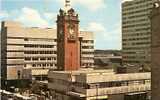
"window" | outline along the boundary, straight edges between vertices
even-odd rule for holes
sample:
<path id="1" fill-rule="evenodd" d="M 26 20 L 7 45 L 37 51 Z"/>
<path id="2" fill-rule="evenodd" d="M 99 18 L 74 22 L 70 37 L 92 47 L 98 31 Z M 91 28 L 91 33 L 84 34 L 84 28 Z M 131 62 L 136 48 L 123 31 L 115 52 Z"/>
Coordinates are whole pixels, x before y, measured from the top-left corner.
<path id="1" fill-rule="evenodd" d="M 30 57 L 27 57 L 24 59 L 28 61 L 32 59 Z"/>
<path id="2" fill-rule="evenodd" d="M 38 60 L 38 58 L 32 58 L 32 60 Z"/>

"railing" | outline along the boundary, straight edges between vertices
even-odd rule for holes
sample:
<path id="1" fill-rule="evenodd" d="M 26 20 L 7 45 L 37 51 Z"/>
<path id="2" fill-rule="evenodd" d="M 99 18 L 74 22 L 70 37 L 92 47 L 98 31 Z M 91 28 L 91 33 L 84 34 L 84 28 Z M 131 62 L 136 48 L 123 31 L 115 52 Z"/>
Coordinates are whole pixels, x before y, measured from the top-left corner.
<path id="1" fill-rule="evenodd" d="M 146 91 L 150 91 L 151 89 L 151 85 L 149 84 L 142 84 L 144 85 L 139 85 L 125 86 L 118 87 L 104 88 L 87 89 L 87 96 L 104 95 L 114 94 L 129 93 L 139 92 Z"/>

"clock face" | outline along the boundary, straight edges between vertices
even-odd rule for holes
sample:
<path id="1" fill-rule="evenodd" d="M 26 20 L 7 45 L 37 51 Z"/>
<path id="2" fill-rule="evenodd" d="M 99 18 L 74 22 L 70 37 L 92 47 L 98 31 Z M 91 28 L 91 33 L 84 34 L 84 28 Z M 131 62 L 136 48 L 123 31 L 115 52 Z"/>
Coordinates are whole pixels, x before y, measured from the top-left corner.
<path id="1" fill-rule="evenodd" d="M 69 32 L 72 36 L 75 32 L 73 28 L 69 28 Z"/>
<path id="2" fill-rule="evenodd" d="M 69 25 L 68 30 L 70 35 L 71 33 L 71 35 L 75 34 L 75 26 L 73 25 Z"/>
<path id="3" fill-rule="evenodd" d="M 69 38 L 70 40 L 74 40 L 76 37 L 75 26 L 71 24 L 71 25 L 68 26 Z"/>

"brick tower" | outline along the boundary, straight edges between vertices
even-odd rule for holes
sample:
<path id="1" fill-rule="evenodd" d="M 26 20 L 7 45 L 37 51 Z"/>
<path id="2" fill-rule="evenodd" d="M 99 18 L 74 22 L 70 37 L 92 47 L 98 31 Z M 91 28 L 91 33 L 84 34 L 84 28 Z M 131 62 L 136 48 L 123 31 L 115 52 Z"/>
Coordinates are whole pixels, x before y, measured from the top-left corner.
<path id="1" fill-rule="evenodd" d="M 65 7 L 62 11 L 62 9 L 59 10 L 59 13 L 57 17 L 57 52 L 57 62 L 58 70 L 78 70 L 80 67 L 80 44 L 78 36 L 79 36 L 79 24 L 78 13 L 77 15 L 74 9 L 70 7 L 70 2 L 69 0 L 65 0 Z"/>

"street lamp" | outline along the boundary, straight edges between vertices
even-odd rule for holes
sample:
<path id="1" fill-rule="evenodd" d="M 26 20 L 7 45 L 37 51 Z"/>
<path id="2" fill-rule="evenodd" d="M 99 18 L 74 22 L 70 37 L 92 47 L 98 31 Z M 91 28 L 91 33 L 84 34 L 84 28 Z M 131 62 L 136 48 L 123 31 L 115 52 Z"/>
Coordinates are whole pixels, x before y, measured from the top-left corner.
<path id="1" fill-rule="evenodd" d="M 19 90 L 21 88 L 21 74 L 20 70 L 17 71 L 18 81 L 20 82 L 19 85 Z M 20 91 L 21 94 L 21 90 L 18 91 Z"/>
<path id="2" fill-rule="evenodd" d="M 99 96 L 98 92 L 99 84 L 94 85 L 96 86 L 96 100 L 98 100 L 98 96 Z"/>

